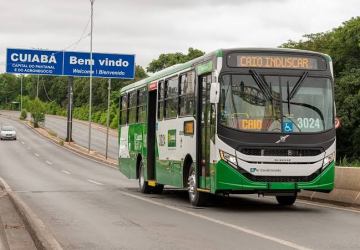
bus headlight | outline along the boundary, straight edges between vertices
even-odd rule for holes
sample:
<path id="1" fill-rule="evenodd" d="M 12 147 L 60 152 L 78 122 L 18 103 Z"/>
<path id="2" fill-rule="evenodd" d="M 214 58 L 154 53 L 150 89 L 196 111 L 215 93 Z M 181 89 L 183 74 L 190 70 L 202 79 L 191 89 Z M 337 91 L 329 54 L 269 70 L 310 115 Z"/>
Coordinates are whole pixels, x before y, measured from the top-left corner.
<path id="1" fill-rule="evenodd" d="M 325 157 L 323 161 L 323 165 L 322 170 L 324 170 L 331 162 L 335 160 L 336 153 L 334 152 L 330 154 Z"/>
<path id="2" fill-rule="evenodd" d="M 221 159 L 225 161 L 234 167 L 237 168 L 237 161 L 235 156 L 227 153 L 221 150 L 219 150 L 220 155 Z"/>

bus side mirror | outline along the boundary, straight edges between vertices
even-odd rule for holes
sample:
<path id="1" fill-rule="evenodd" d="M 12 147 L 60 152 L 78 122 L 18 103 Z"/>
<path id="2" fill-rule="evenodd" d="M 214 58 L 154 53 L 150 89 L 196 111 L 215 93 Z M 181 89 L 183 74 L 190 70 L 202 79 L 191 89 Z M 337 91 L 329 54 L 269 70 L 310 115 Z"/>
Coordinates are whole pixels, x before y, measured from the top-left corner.
<path id="1" fill-rule="evenodd" d="M 210 93 L 210 103 L 215 104 L 217 104 L 219 102 L 220 94 L 220 86 L 219 82 L 213 82 L 212 84 L 211 82 Z"/>
<path id="2" fill-rule="evenodd" d="M 337 129 L 341 127 L 341 123 L 340 118 L 336 117 L 335 120 L 335 129 Z"/>

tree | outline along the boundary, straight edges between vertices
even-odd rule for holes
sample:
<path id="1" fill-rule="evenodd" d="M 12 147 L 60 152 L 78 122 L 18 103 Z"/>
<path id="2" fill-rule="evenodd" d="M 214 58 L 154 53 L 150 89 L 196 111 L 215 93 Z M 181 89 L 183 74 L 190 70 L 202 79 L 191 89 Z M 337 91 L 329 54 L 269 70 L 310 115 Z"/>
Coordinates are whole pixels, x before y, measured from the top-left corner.
<path id="1" fill-rule="evenodd" d="M 193 59 L 201 56 L 205 54 L 205 53 L 200 50 L 191 48 L 189 48 L 187 54 L 184 54 L 180 52 L 173 53 L 161 54 L 158 58 L 151 61 L 147 69 L 148 72 L 156 72 L 176 64 L 183 63 L 189 61 Z"/>
<path id="2" fill-rule="evenodd" d="M 335 99 L 337 107 L 337 115 L 341 120 L 342 124 L 341 128 L 337 130 L 337 156 L 338 160 L 345 158 L 355 161 L 360 158 L 360 126 L 360 16 L 345 22 L 340 26 L 328 32 L 304 35 L 304 39 L 297 41 L 289 41 L 281 46 L 281 47 L 302 49 L 316 51 L 328 54 L 332 57 L 334 64 L 335 86 Z"/>

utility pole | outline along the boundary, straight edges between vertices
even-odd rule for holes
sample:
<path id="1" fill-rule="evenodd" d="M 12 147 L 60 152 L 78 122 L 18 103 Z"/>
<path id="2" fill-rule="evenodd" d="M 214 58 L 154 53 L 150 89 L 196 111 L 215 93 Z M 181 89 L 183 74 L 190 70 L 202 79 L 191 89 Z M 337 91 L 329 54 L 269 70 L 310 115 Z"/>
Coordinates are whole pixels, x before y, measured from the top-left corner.
<path id="1" fill-rule="evenodd" d="M 67 135 L 66 140 L 68 143 L 72 142 L 72 122 L 73 98 L 73 77 L 69 77 L 68 82 L 68 100 L 67 119 Z"/>
<path id="2" fill-rule="evenodd" d="M 108 101 L 107 118 L 107 125 L 106 142 L 106 160 L 108 157 L 108 142 L 109 134 L 110 112 L 110 102 L 111 86 L 111 78 L 109 78 L 108 81 Z"/>
<path id="3" fill-rule="evenodd" d="M 91 147 L 91 131 L 92 113 L 92 78 L 93 60 L 92 50 L 93 36 L 93 5 L 95 0 L 90 0 L 91 6 L 91 22 L 90 41 L 90 77 L 89 104 L 89 127 L 88 146 L 88 150 L 90 153 Z"/>

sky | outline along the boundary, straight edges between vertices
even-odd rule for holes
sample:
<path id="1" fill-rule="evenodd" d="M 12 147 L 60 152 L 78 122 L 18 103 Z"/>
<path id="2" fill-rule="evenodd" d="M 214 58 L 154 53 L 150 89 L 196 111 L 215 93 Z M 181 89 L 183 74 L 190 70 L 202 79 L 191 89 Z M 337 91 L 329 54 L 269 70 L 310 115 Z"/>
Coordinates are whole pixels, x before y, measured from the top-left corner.
<path id="1" fill-rule="evenodd" d="M 94 0 L 93 51 L 101 53 L 136 54 L 136 63 L 145 67 L 162 53 L 186 52 L 189 47 L 195 48 L 208 52 L 221 48 L 248 47 L 276 47 L 289 40 L 300 40 L 304 34 L 328 31 L 342 24 L 346 20 L 359 15 L 360 4 L 359 0 Z M 34 48 L 54 50 L 90 51 L 90 0 L 0 0 L 0 73 L 5 72 L 6 48 Z"/>

